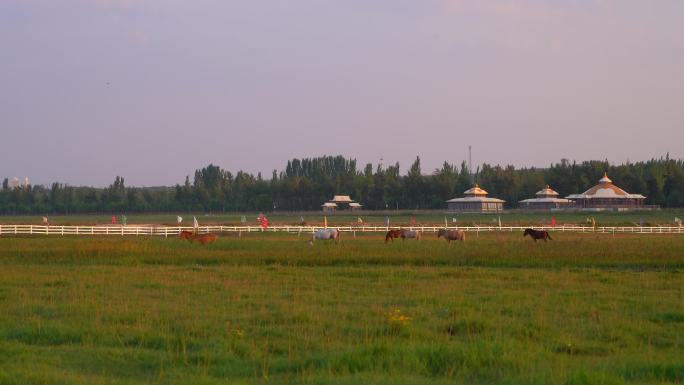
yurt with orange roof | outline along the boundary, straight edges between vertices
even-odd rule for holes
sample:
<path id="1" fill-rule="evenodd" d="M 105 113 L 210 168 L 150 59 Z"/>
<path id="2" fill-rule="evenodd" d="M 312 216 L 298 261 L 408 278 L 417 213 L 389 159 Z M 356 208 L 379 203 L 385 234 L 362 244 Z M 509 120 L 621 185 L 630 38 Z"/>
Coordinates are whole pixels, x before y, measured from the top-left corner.
<path id="1" fill-rule="evenodd" d="M 502 212 L 505 201 L 497 198 L 488 197 L 488 192 L 476 185 L 470 189 L 469 189 L 464 192 L 464 197 L 451 199 L 446 202 L 448 211 L 457 212 Z"/>
<path id="2" fill-rule="evenodd" d="M 600 179 L 598 184 L 581 194 L 573 194 L 566 197 L 574 202 L 576 208 L 583 209 L 611 209 L 618 210 L 631 209 L 643 207 L 644 201 L 646 197 L 640 194 L 631 194 L 613 184 L 611 179 L 606 174 Z"/>
<path id="3" fill-rule="evenodd" d="M 519 202 L 519 206 L 521 209 L 534 210 L 549 210 L 566 208 L 572 206 L 573 202 L 569 199 L 559 198 L 559 193 L 554 190 L 547 184 L 546 187 L 535 194 L 535 198 L 526 199 Z"/>

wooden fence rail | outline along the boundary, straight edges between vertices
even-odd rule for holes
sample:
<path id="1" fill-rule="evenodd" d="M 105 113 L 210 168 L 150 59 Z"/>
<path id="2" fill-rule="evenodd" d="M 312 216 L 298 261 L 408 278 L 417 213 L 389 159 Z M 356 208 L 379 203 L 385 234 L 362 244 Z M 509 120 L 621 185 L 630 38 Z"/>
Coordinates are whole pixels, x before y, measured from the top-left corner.
<path id="1" fill-rule="evenodd" d="M 87 235 L 140 236 L 144 235 L 155 236 L 176 236 L 183 230 L 191 231 L 195 230 L 200 233 L 246 233 L 261 232 L 312 233 L 323 226 L 271 226 L 265 229 L 260 226 L 201 226 L 196 229 L 192 227 L 170 226 L 154 226 L 150 225 L 138 226 L 107 225 L 91 226 L 4 225 L 0 225 L 0 235 Z M 629 233 L 646 234 L 684 234 L 684 227 L 678 226 L 644 226 L 620 227 L 602 226 L 598 227 L 569 225 L 568 226 L 532 226 L 536 229 L 558 232 L 617 234 Z M 469 232 L 521 232 L 530 226 L 408 226 L 403 228 L 429 233 L 434 233 L 441 229 L 458 229 Z M 329 228 L 335 228 L 343 232 L 359 233 L 374 232 L 385 232 L 397 226 L 329 226 Z"/>

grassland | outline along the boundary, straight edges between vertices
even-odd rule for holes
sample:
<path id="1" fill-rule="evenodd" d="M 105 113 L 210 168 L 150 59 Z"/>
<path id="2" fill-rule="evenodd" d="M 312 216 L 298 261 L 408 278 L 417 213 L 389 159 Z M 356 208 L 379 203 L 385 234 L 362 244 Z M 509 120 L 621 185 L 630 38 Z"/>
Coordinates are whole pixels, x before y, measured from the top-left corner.
<path id="1" fill-rule="evenodd" d="M 384 244 L 379 236 L 345 237 L 341 244 L 319 243 L 310 248 L 302 237 L 282 234 L 250 234 L 239 240 L 228 235 L 209 248 L 164 238 L 116 238 L 0 237 L 0 384 L 224 384 L 228 383 L 317 384 L 667 384 L 684 382 L 684 237 L 664 236 L 558 234 L 554 242 L 535 244 L 517 234 L 497 233 L 470 238 L 468 243 L 451 245 L 432 239 Z"/>
<path id="2" fill-rule="evenodd" d="M 584 212 L 536 212 L 512 210 L 499 214 L 449 214 L 436 211 L 418 211 L 414 212 L 400 211 L 351 213 L 343 211 L 327 215 L 321 212 L 283 213 L 266 213 L 272 225 L 298 225 L 302 217 L 309 224 L 323 225 L 324 214 L 331 226 L 356 225 L 360 216 L 366 225 L 384 225 L 386 216 L 389 216 L 391 226 L 409 226 L 413 218 L 420 225 L 434 225 L 443 224 L 445 220 L 451 225 L 456 218 L 458 225 L 490 225 L 497 222 L 500 218 L 503 225 L 527 225 L 550 224 L 552 215 L 556 217 L 558 224 L 587 224 L 587 218 L 594 218 L 598 225 L 620 226 L 659 225 L 673 226 L 675 218 L 684 219 L 684 209 L 662 209 L 664 210 L 620 212 L 598 212 L 594 213 Z M 128 224 L 152 224 L 177 225 L 177 214 L 185 218 L 184 224 L 192 226 L 192 216 L 196 216 L 201 224 L 206 225 L 220 224 L 227 225 L 240 225 L 243 215 L 248 225 L 258 225 L 256 211 L 245 213 L 217 213 L 213 214 L 199 213 L 139 214 L 134 213 L 126 214 Z M 78 214 L 74 215 L 58 215 L 50 216 L 50 223 L 56 225 L 91 225 L 111 223 L 112 214 Z M 42 215 L 31 215 L 29 216 L 0 216 L 0 224 L 42 224 Z M 121 223 L 121 214 L 117 213 L 117 220 Z"/>

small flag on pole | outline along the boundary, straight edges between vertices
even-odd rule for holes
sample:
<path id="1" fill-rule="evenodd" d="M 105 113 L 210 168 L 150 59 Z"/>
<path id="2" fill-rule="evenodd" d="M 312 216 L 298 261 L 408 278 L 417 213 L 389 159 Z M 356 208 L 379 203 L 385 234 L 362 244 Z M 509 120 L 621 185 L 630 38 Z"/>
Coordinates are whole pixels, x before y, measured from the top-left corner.
<path id="1" fill-rule="evenodd" d="M 111 221 L 112 224 L 116 224 L 117 223 L 116 216 L 112 216 Z"/>
<path id="2" fill-rule="evenodd" d="M 554 227 L 556 227 L 556 217 L 554 216 L 552 216 L 551 222 L 551 226 Z"/>
<path id="3" fill-rule="evenodd" d="M 177 216 L 177 223 L 180 224 L 182 223 L 183 219 L 181 216 Z"/>
<path id="4" fill-rule="evenodd" d="M 199 224 L 195 216 L 193 216 L 193 226 L 194 228 L 198 228 L 199 226 Z"/>

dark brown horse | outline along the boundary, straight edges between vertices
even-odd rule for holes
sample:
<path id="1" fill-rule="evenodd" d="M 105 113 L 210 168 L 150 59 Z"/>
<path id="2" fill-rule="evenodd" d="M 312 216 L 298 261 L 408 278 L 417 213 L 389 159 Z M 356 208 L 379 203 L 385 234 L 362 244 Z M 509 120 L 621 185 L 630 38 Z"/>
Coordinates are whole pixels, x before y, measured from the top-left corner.
<path id="1" fill-rule="evenodd" d="M 191 231 L 184 230 L 180 232 L 179 237 L 180 239 L 191 240 L 194 234 L 192 231 Z"/>
<path id="2" fill-rule="evenodd" d="M 403 231 L 399 229 L 400 230 L 392 229 L 394 230 L 389 230 L 386 235 L 385 242 L 386 243 L 390 240 L 394 241 L 395 238 L 403 238 Z"/>
<path id="3" fill-rule="evenodd" d="M 439 238 L 443 236 L 447 241 L 450 245 L 451 240 L 457 240 L 462 242 L 465 241 L 465 236 L 466 238 L 465 232 L 461 230 L 452 230 L 440 229 L 438 232 L 437 237 Z"/>
<path id="4" fill-rule="evenodd" d="M 549 240 L 553 240 L 550 235 L 548 231 L 544 230 L 536 230 L 529 228 L 528 228 L 524 230 L 524 234 L 523 235 L 524 237 L 528 235 L 536 242 L 539 238 L 545 241 Z"/>

